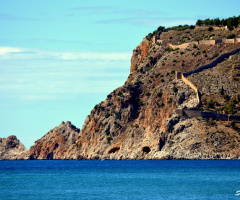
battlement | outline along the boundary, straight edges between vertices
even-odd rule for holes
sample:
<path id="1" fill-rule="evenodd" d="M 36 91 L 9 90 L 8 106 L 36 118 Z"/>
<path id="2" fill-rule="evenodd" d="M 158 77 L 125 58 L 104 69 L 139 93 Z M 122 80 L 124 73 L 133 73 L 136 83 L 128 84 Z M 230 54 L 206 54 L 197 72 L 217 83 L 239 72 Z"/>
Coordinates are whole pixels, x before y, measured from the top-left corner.
<path id="1" fill-rule="evenodd" d="M 197 42 L 193 42 L 185 43 L 178 45 L 174 45 L 170 43 L 167 43 L 165 42 L 166 45 L 174 49 L 185 49 L 190 45 L 196 44 L 199 45 L 215 45 L 219 43 L 229 44 L 233 44 L 240 43 L 240 38 L 230 39 L 222 38 L 224 39 L 216 40 L 202 40 Z M 164 42 L 161 38 L 160 40 L 160 36 L 153 36 L 153 43 L 157 44 L 158 43 L 163 44 Z"/>
<path id="2" fill-rule="evenodd" d="M 153 41 L 156 45 L 158 43 L 162 44 L 163 43 L 163 39 L 162 41 L 159 36 L 153 36 Z"/>
<path id="3" fill-rule="evenodd" d="M 203 41 L 199 41 L 198 44 L 203 45 L 216 45 L 218 43 L 222 42 L 222 40 L 201 40 Z"/>

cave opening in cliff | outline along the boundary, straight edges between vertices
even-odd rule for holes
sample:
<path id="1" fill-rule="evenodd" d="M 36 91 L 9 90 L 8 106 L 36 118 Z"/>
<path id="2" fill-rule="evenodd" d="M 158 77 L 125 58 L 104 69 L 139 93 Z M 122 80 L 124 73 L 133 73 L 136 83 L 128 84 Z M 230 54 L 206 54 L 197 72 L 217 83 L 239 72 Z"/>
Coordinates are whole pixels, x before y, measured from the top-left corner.
<path id="1" fill-rule="evenodd" d="M 54 156 L 53 152 L 49 153 L 47 156 L 47 160 L 51 160 L 55 157 Z"/>
<path id="2" fill-rule="evenodd" d="M 54 147 L 54 150 L 58 148 L 59 146 L 59 144 L 57 142 Z"/>
<path id="3" fill-rule="evenodd" d="M 148 154 L 151 150 L 148 146 L 146 146 L 142 148 L 142 150 L 143 152 Z"/>
<path id="4" fill-rule="evenodd" d="M 121 147 L 115 147 L 111 149 L 110 149 L 108 153 L 109 154 L 117 152 L 120 148 Z"/>

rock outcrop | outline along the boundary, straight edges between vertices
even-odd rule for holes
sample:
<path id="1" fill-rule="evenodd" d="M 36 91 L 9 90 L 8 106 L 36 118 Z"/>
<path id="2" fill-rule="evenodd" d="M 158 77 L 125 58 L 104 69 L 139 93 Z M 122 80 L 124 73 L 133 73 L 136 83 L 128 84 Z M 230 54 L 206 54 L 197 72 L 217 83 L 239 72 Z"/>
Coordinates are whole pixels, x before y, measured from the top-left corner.
<path id="1" fill-rule="evenodd" d="M 131 65 L 130 72 L 132 73 L 141 62 L 146 56 L 147 55 L 150 42 L 146 39 L 143 39 L 143 40 L 140 45 L 136 47 L 133 51 L 133 54 L 131 60 Z"/>
<path id="2" fill-rule="evenodd" d="M 69 122 L 68 121 L 66 122 L 62 122 L 62 124 L 52 129 L 45 135 L 40 139 L 36 141 L 34 145 L 30 148 L 29 153 L 29 158 L 32 159 L 45 159 L 49 160 L 54 159 L 77 159 L 75 150 L 77 146 L 78 145 L 74 142 L 77 140 L 80 129 L 77 128 Z"/>
<path id="3" fill-rule="evenodd" d="M 0 138 L 0 160 L 15 160 L 28 159 L 28 152 L 27 150 L 22 143 L 18 140 L 16 136 L 12 135 L 6 138 Z"/>

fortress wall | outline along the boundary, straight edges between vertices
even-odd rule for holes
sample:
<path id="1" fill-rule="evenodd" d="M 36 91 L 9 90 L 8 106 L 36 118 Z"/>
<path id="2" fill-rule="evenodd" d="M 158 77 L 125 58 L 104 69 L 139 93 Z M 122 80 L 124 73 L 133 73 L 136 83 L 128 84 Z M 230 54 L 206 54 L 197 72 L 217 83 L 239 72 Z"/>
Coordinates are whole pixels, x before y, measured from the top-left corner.
<path id="1" fill-rule="evenodd" d="M 157 36 L 153 36 L 152 40 L 154 41 L 152 42 L 156 44 Z"/>
<path id="2" fill-rule="evenodd" d="M 161 40 L 159 36 L 153 36 L 152 41 L 153 39 L 153 43 L 157 44 L 155 43 L 161 43 L 162 45 L 163 41 L 164 40 Z"/>
<path id="3" fill-rule="evenodd" d="M 158 40 L 157 38 L 156 43 L 161 43 L 162 45 L 163 41 L 164 40 L 159 39 Z"/>
<path id="4" fill-rule="evenodd" d="M 196 41 L 191 41 L 193 42 L 189 42 L 189 45 L 194 45 L 194 44 L 198 45 L 200 43 Z"/>
<path id="5" fill-rule="evenodd" d="M 238 115 L 230 115 L 229 117 L 229 121 L 240 122 L 240 116 Z"/>
<path id="6" fill-rule="evenodd" d="M 184 76 L 188 76 L 192 74 L 197 73 L 206 69 L 208 69 L 214 67 L 220 62 L 222 62 L 225 58 L 229 58 L 228 57 L 237 53 L 240 52 L 240 48 L 238 48 L 231 52 L 223 54 L 216 59 L 212 62 L 206 65 L 204 65 L 195 70 L 190 71 L 186 73 L 183 73 Z"/>
<path id="7" fill-rule="evenodd" d="M 171 48 L 175 49 L 179 48 L 180 49 L 184 49 L 188 47 L 189 45 L 189 43 L 185 43 L 180 45 L 173 45 L 169 43 L 168 44 Z"/>
<path id="8" fill-rule="evenodd" d="M 223 39 L 222 42 L 226 44 L 235 44 L 235 39 Z"/>
<path id="9" fill-rule="evenodd" d="M 185 43 L 180 45 L 175 45 L 176 47 L 180 49 L 184 49 L 188 47 L 189 45 L 189 43 Z"/>
<path id="10" fill-rule="evenodd" d="M 182 75 L 182 80 L 183 80 L 185 84 L 189 85 L 196 93 L 196 96 L 198 104 L 196 107 L 198 107 L 199 106 L 201 101 L 200 98 L 200 94 L 196 86 L 186 78 L 185 78 L 183 74 Z"/>
<path id="11" fill-rule="evenodd" d="M 235 38 L 235 43 L 240 43 L 240 38 Z"/>
<path id="12" fill-rule="evenodd" d="M 203 112 L 195 110 L 187 109 L 177 109 L 176 112 L 179 116 L 184 116 L 199 118 L 199 117 L 204 118 L 211 118 L 215 120 L 225 121 L 229 121 L 240 122 L 240 115 L 232 115 L 222 114 L 211 112 Z"/>
<path id="13" fill-rule="evenodd" d="M 197 93 L 198 105 L 200 105 L 200 94 L 196 86 L 189 81 L 185 76 L 191 75 L 191 74 L 200 72 L 200 71 L 214 67 L 219 63 L 223 61 L 226 58 L 239 52 L 240 52 L 240 48 L 239 48 L 232 51 L 221 55 L 212 62 L 208 64 L 198 68 L 198 69 L 190 71 L 191 72 L 184 73 L 176 71 L 175 74 L 175 78 L 183 80 L 184 83 L 188 85 Z M 177 109 L 176 112 L 179 116 L 183 116 L 185 115 L 189 117 L 193 117 L 210 118 L 217 120 L 226 121 L 231 121 L 240 122 L 240 115 L 232 115 L 222 114 L 211 112 L 203 112 L 191 109 Z M 227 39 L 222 40 L 216 40 L 200 41 L 199 44 L 216 44 L 222 42 L 228 42 L 232 44 L 232 39 Z M 182 45 L 173 45 L 169 44 L 171 48 L 176 48 L 174 47 L 178 46 L 177 48 Z M 240 38 L 236 38 L 234 39 L 233 39 L 236 43 L 240 42 Z M 187 43 L 188 45 L 191 43 Z"/>
<path id="14" fill-rule="evenodd" d="M 200 46 L 201 44 L 206 45 L 215 45 L 216 44 L 216 40 L 201 40 L 203 41 L 199 41 Z"/>
<path id="15" fill-rule="evenodd" d="M 201 105 L 200 104 L 200 94 L 196 86 L 186 78 L 184 76 L 182 72 L 180 72 L 176 71 L 175 74 L 175 78 L 178 79 L 179 79 L 183 80 L 183 82 L 192 88 L 196 93 L 197 97 L 196 96 L 198 104 L 197 106 Z"/>
<path id="16" fill-rule="evenodd" d="M 198 90 L 196 86 L 192 84 L 189 80 L 182 75 L 182 79 L 184 83 L 188 85 L 197 93 L 198 93 Z"/>
<path id="17" fill-rule="evenodd" d="M 175 72 L 175 79 L 182 79 L 182 72 L 176 71 Z"/>

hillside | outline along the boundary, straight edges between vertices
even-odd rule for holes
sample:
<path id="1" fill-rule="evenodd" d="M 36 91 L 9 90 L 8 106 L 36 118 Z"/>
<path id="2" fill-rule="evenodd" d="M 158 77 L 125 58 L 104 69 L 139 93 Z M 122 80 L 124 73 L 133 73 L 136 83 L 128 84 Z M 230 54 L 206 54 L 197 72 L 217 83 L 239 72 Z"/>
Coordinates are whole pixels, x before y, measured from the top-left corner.
<path id="1" fill-rule="evenodd" d="M 176 71 L 188 72 L 210 63 L 223 54 L 240 48 L 240 42 L 232 43 L 227 43 L 223 38 L 233 33 L 226 29 L 208 31 L 208 27 L 199 29 L 190 29 L 182 31 L 172 31 L 156 34 L 161 42 L 156 42 L 156 38 L 146 39 L 133 51 L 133 55 L 131 61 L 131 72 L 124 86 L 118 88 L 108 95 L 106 100 L 95 106 L 86 120 L 77 141 L 79 155 L 86 159 L 237 159 L 239 156 L 239 143 L 240 141 L 238 124 L 224 121 L 216 121 L 210 118 L 190 118 L 176 114 L 176 109 L 187 107 L 196 107 L 196 95 L 194 91 L 180 80 L 174 79 Z M 232 74 L 233 79 L 225 78 L 229 75 L 225 72 L 234 60 L 234 67 L 239 61 L 239 53 L 219 62 L 216 68 L 194 74 L 190 78 L 203 94 L 201 97 L 203 102 L 206 95 L 217 97 L 222 87 L 224 87 L 224 93 L 229 94 L 229 101 L 234 98 L 236 107 L 239 105 L 239 100 L 234 97 L 239 94 L 238 80 L 236 78 L 236 73 Z M 222 41 L 213 45 L 209 44 L 193 43 L 200 34 L 212 39 L 213 35 L 217 35 Z M 190 44 L 185 48 L 172 48 L 171 43 L 176 44 L 184 37 L 188 37 Z M 234 28 L 234 34 L 239 38 L 240 30 Z M 195 76 L 199 76 L 203 78 L 204 74 L 208 82 L 204 81 Z M 226 105 L 227 101 L 224 101 L 222 106 Z M 218 70 L 221 65 L 224 69 Z M 204 89 L 208 85 L 208 90 Z M 203 104 L 201 109 L 205 109 Z M 213 86 L 211 81 L 215 82 Z"/>
<path id="2" fill-rule="evenodd" d="M 28 159 L 240 159 L 240 131 L 240 86 L 239 82 L 240 74 L 240 28 L 235 28 L 231 31 L 224 27 L 208 26 L 192 27 L 182 30 L 155 31 L 144 38 L 140 45 L 135 48 L 132 55 L 130 73 L 124 85 L 110 93 L 105 100 L 95 106 L 85 121 L 81 131 L 69 122 L 64 122 L 51 130 L 34 144 L 28 152 Z M 183 78 L 178 78 L 179 73 Z"/>

